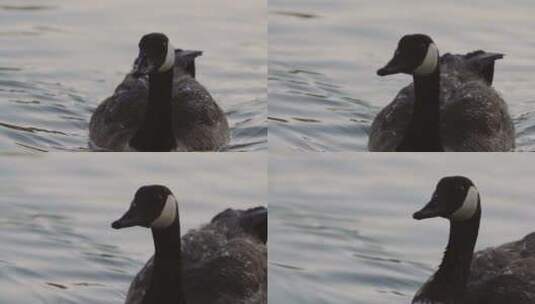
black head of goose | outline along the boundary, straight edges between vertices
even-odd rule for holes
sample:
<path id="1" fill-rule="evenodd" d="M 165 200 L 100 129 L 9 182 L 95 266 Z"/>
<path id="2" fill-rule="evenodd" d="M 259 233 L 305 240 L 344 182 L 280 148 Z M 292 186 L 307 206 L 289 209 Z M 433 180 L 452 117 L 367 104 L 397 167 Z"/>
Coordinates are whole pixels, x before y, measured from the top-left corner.
<path id="1" fill-rule="evenodd" d="M 156 252 L 131 283 L 125 303 L 130 304 L 154 303 L 165 304 L 187 303 L 192 304 L 210 303 L 219 304 L 241 303 L 246 304 L 265 304 L 267 296 L 267 208 L 259 207 L 246 210 L 238 210 L 228 209 L 215 216 L 210 223 L 199 229 L 190 231 L 180 239 L 179 207 L 176 198 L 167 187 L 160 185 L 142 186 L 136 193 L 128 211 L 119 219 L 111 224 L 114 229 L 136 226 L 151 228 Z"/>
<path id="2" fill-rule="evenodd" d="M 416 96 L 414 108 L 413 116 L 408 128 L 407 133 L 397 151 L 409 151 L 412 149 L 419 151 L 427 150 L 432 151 L 444 151 L 440 141 L 439 118 L 439 96 L 440 76 L 439 53 L 438 49 L 431 38 L 425 35 L 419 34 L 404 36 L 399 42 L 393 58 L 382 68 L 377 71 L 378 76 L 384 76 L 393 74 L 402 73 L 413 75 Z"/>
<path id="3" fill-rule="evenodd" d="M 90 120 L 90 143 L 93 147 L 117 151 L 196 151 L 215 150 L 227 143 L 229 139 L 228 123 L 224 114 L 205 88 L 195 80 L 195 58 L 201 55 L 202 51 L 192 51 L 175 49 L 166 35 L 159 33 L 151 33 L 142 37 L 139 43 L 139 53 L 132 70 L 118 87 L 113 95 L 98 106 Z"/>
<path id="4" fill-rule="evenodd" d="M 514 148 L 514 128 L 505 103 L 501 97 L 490 86 L 493 81 L 495 60 L 503 58 L 502 54 L 477 51 L 464 55 L 455 55 L 447 54 L 441 57 L 437 46 L 429 36 L 422 34 L 413 34 L 402 37 L 392 59 L 382 68 L 377 71 L 378 76 L 383 76 L 401 73 L 413 75 L 413 84 L 401 90 L 394 100 L 377 115 L 372 124 L 368 146 L 369 150 L 376 151 L 508 151 Z"/>
<path id="5" fill-rule="evenodd" d="M 418 212 L 414 213 L 413 217 L 418 220 L 437 217 L 442 217 L 450 220 L 450 238 L 440 267 L 431 278 L 420 290 L 414 298 L 412 303 L 444 303 L 459 303 L 464 294 L 469 274 L 470 266 L 479 229 L 481 210 L 479 194 L 475 186 L 468 178 L 459 176 L 444 177 L 440 180 L 428 204 Z"/>
<path id="6" fill-rule="evenodd" d="M 149 77 L 149 87 L 148 104 L 144 120 L 142 124 L 135 134 L 130 140 L 129 145 L 136 150 L 141 151 L 169 151 L 175 149 L 177 144 L 173 128 L 172 104 L 173 82 L 175 58 L 175 50 L 165 35 L 157 33 L 144 35 L 139 43 L 139 55 L 135 61 L 132 72 L 135 77 L 140 77 L 146 75 Z"/>
<path id="7" fill-rule="evenodd" d="M 417 304 L 480 304 L 508 303 L 523 304 L 532 303 L 535 299 L 535 235 L 527 237 L 523 240 L 474 253 L 474 249 L 478 235 L 481 216 L 481 203 L 479 191 L 471 180 L 462 176 L 443 177 L 437 185 L 430 201 L 425 207 L 412 215 L 416 220 L 438 217 L 447 218 L 450 223 L 450 231 L 449 240 L 441 263 L 437 271 L 420 289 L 414 297 L 412 303 Z M 529 265 L 528 270 L 513 266 L 518 264 Z M 533 248 L 529 250 L 525 250 L 528 244 Z"/>
<path id="8" fill-rule="evenodd" d="M 152 278 L 150 285 L 143 297 L 142 303 L 185 303 L 185 299 L 182 285 L 181 256 L 180 226 L 177 202 L 170 190 L 164 186 L 155 185 L 141 187 L 136 193 L 128 211 L 119 219 L 112 223 L 113 229 L 120 229 L 135 226 L 139 226 L 151 228 L 155 247 L 154 266 Z"/>

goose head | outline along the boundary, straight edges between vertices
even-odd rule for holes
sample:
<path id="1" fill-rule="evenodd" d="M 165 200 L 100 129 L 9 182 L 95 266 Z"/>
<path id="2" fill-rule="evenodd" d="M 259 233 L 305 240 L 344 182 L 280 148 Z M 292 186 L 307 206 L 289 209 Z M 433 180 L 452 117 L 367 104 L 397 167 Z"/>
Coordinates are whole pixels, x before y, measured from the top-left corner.
<path id="1" fill-rule="evenodd" d="M 112 228 L 117 229 L 125 228 L 135 226 L 157 229 L 164 229 L 172 225 L 178 217 L 178 207 L 177 202 L 173 194 L 167 187 L 160 185 L 150 185 L 142 187 L 137 190 L 128 210 L 121 218 L 112 223 Z"/>
<path id="2" fill-rule="evenodd" d="M 419 220 L 428 218 L 441 217 L 457 222 L 469 220 L 480 211 L 480 204 L 479 193 L 477 189 L 470 179 L 462 176 L 451 176 L 442 178 L 437 185 L 430 201 L 420 210 L 413 214 L 413 218 Z"/>
<path id="3" fill-rule="evenodd" d="M 400 40 L 397 48 L 392 59 L 382 68 L 377 71 L 378 76 L 383 76 L 401 73 L 409 74 L 419 76 L 431 75 L 437 68 L 439 64 L 439 51 L 432 39 L 428 36 L 423 34 L 412 34 L 403 36 Z"/>
<path id="4" fill-rule="evenodd" d="M 165 34 L 159 33 L 150 33 L 142 37 L 139 43 L 139 54 L 134 63 L 132 72 L 136 77 L 154 73 L 159 73 L 168 71 L 174 67 L 175 59 L 175 49 Z"/>

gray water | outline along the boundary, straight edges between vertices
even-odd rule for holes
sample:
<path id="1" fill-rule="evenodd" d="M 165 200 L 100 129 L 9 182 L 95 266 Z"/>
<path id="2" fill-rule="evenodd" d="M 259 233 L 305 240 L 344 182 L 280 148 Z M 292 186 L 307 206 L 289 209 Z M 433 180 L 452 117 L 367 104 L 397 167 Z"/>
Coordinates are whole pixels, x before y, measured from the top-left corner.
<path id="1" fill-rule="evenodd" d="M 365 0 L 271 0 L 269 7 L 269 143 L 270 149 L 280 151 L 366 151 L 369 127 L 377 112 L 389 103 L 401 88 L 412 81 L 407 75 L 376 77 L 376 71 L 390 59 L 401 36 L 410 33 L 427 33 L 434 39 L 442 53 L 464 53 L 479 49 L 505 53 L 506 57 L 496 64 L 494 86 L 507 102 L 515 123 L 517 136 L 517 151 L 535 150 L 535 97 L 533 91 L 535 68 L 535 41 L 533 37 L 535 2 L 528 0 L 480 0 L 466 1 L 410 0 L 406 1 L 388 0 L 377 1 Z"/>
<path id="2" fill-rule="evenodd" d="M 110 224 L 126 211 L 136 190 L 142 185 L 158 183 L 167 185 L 178 198 L 181 218 L 182 233 L 206 223 L 217 213 L 227 208 L 245 208 L 267 204 L 266 156 L 262 153 L 244 154 L 231 153 L 227 154 L 185 154 L 178 158 L 169 154 L 123 154 L 119 157 L 100 153 L 58 153 L 34 156 L 0 156 L 0 243 L 0 302 L 17 304 L 60 303 L 123 303 L 130 282 L 153 252 L 152 237 L 149 230 L 142 228 L 131 228 L 118 231 L 111 229 Z"/>
<path id="3" fill-rule="evenodd" d="M 269 234 L 269 303 L 318 304 L 408 304 L 416 291 L 434 271 L 440 262 L 448 239 L 449 225 L 444 219 L 412 220 L 412 213 L 420 209 L 430 198 L 438 180 L 443 176 L 460 174 L 471 178 L 480 191 L 483 212 L 476 250 L 519 239 L 535 229 L 535 212 L 533 180 L 535 169 L 532 158 L 526 154 L 460 154 L 398 154 L 330 153 L 313 154 L 290 153 L 271 157 L 269 167 L 270 211 Z"/>
<path id="4" fill-rule="evenodd" d="M 40 150 L 50 151 L 59 150 L 77 151 L 88 149 L 88 124 L 90 116 L 100 101 L 108 97 L 130 69 L 138 50 L 137 45 L 142 35 L 155 31 L 167 33 L 176 48 L 204 50 L 204 55 L 197 60 L 197 78 L 211 93 L 227 114 L 231 125 L 232 140 L 226 150 L 237 151 L 265 150 L 267 145 L 266 100 L 266 38 L 266 3 L 262 1 L 203 0 L 197 1 L 143 0 L 86 1 L 82 0 L 0 0 L 0 151 Z"/>

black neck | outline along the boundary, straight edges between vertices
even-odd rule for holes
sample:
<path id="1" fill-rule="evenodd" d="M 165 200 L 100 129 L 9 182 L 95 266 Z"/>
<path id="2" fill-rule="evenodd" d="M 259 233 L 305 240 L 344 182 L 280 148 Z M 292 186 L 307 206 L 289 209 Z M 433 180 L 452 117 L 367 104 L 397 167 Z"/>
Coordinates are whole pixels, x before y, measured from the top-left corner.
<path id="1" fill-rule="evenodd" d="M 180 232 L 180 226 L 178 216 L 172 225 L 164 229 L 152 229 L 153 238 L 155 247 L 154 263 L 152 277 L 149 288 L 143 300 L 143 304 L 185 304 L 182 287 L 181 251 Z"/>
<path id="2" fill-rule="evenodd" d="M 176 141 L 173 129 L 172 102 L 173 76 L 174 78 L 173 68 L 168 71 L 159 73 L 151 73 L 149 76 L 149 91 L 148 102 L 143 123 L 130 141 L 130 146 L 139 151 L 153 151 L 157 152 L 170 151 L 176 148 Z"/>
<path id="3" fill-rule="evenodd" d="M 440 136 L 440 106 L 439 102 L 440 86 L 440 70 L 438 65 L 434 72 L 429 75 L 419 76 L 413 75 L 414 83 L 415 100 L 412 117 L 409 124 L 407 132 L 401 144 L 398 148 L 398 151 L 414 151 L 437 152 L 443 151 Z"/>
<path id="4" fill-rule="evenodd" d="M 426 291 L 433 300 L 445 303 L 461 303 L 464 296 L 468 278 L 469 279 L 471 263 L 478 234 L 481 214 L 481 210 L 479 206 L 476 213 L 472 218 L 466 221 L 450 221 L 450 234 L 448 244 L 442 262 L 429 285 L 429 289 Z"/>

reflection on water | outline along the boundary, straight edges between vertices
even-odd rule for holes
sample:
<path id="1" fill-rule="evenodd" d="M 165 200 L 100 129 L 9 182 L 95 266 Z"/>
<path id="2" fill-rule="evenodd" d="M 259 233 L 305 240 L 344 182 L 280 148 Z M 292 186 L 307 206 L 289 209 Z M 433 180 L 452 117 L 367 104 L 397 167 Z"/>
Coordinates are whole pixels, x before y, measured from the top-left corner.
<path id="1" fill-rule="evenodd" d="M 118 232 L 110 228 L 111 222 L 121 216 L 129 205 L 134 193 L 141 185 L 159 183 L 167 185 L 176 195 L 180 204 L 182 233 L 209 221 L 215 214 L 226 208 L 245 208 L 266 204 L 266 159 L 264 154 L 185 154 L 178 157 L 168 154 L 121 154 L 120 158 L 107 154 L 82 154 L 62 153 L 36 157 L 10 156 L 0 156 L 0 207 L 2 211 L 0 218 L 0 303 L 122 303 L 131 280 L 153 252 L 152 237 L 147 229 L 129 229 Z"/>
<path id="2" fill-rule="evenodd" d="M 369 126 L 378 111 L 392 100 L 396 93 L 412 80 L 405 75 L 382 78 L 376 76 L 376 70 L 381 67 L 391 58 L 399 38 L 404 34 L 422 32 L 431 35 L 443 52 L 464 53 L 478 49 L 505 53 L 506 57 L 497 63 L 494 85 L 508 103 L 516 126 L 518 151 L 535 150 L 535 119 L 534 115 L 535 103 L 532 78 L 535 73 L 535 43 L 532 38 L 532 29 L 535 25 L 532 13 L 535 9 L 535 2 L 526 0 L 502 1 L 423 1 L 415 0 L 405 1 L 387 0 L 383 1 L 357 0 L 314 1 L 304 0 L 286 1 L 272 0 L 270 4 L 269 24 L 270 42 L 269 71 L 270 149 L 282 150 L 345 151 L 366 151 Z"/>
<path id="3" fill-rule="evenodd" d="M 417 289 L 426 281 L 440 262 L 448 238 L 448 223 L 441 219 L 414 221 L 411 215 L 428 201 L 437 182 L 442 176 L 462 174 L 470 177 L 481 191 L 483 215 L 476 249 L 480 249 L 519 239 L 535 229 L 533 222 L 535 215 L 533 180 L 535 168 L 526 165 L 533 161 L 532 156 L 516 154 L 498 154 L 464 153 L 462 158 L 452 154 L 373 154 L 347 153 L 309 154 L 291 153 L 270 158 L 270 194 L 269 298 L 271 303 L 320 303 L 339 304 L 360 303 L 364 304 L 409 303 Z"/>
<path id="4" fill-rule="evenodd" d="M 206 86 L 228 115 L 231 126 L 232 139 L 226 150 L 235 151 L 263 150 L 267 147 L 266 96 L 266 4 L 260 1 L 229 1 L 203 0 L 199 2 L 122 0 L 101 2 L 47 0 L 19 2 L 11 0 L 0 0 L 0 101 L 0 151 L 31 150 L 87 150 L 88 122 L 91 114 L 101 100 L 110 95 L 130 68 L 137 51 L 137 43 L 142 35 L 154 31 L 165 32 L 173 41 L 175 47 L 204 50 L 204 54 L 197 62 L 198 80 Z"/>

